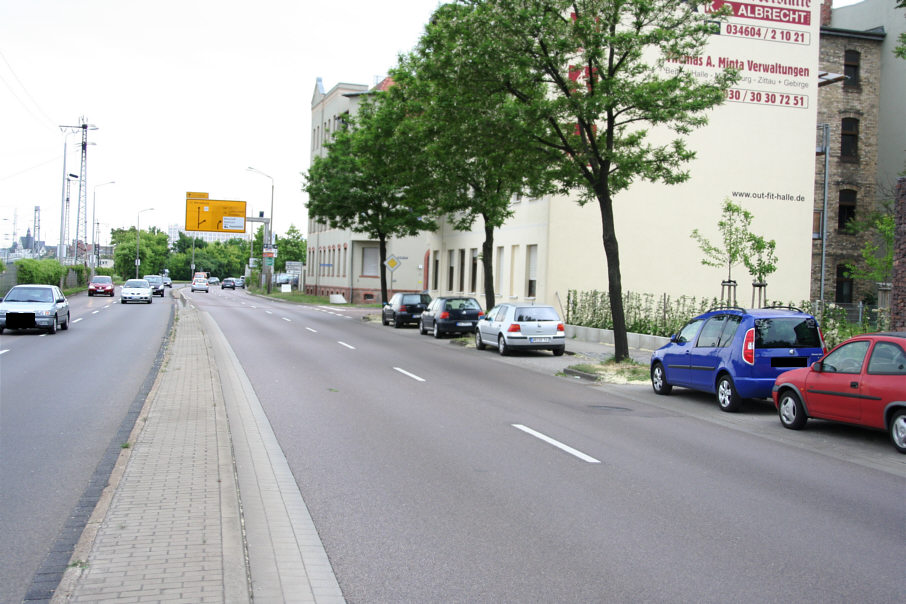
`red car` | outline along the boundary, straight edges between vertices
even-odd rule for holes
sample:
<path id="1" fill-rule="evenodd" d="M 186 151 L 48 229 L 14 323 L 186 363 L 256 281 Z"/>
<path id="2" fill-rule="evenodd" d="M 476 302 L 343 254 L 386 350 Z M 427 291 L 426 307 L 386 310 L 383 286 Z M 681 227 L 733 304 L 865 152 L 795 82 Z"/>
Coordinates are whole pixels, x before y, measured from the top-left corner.
<path id="1" fill-rule="evenodd" d="M 779 375 L 776 379 L 772 394 L 783 427 L 796 430 L 802 429 L 809 418 L 824 419 L 873 428 L 887 430 L 894 446 L 900 453 L 906 453 L 906 332 L 862 334 L 843 342 L 809 367 L 792 370 Z"/>
<path id="2" fill-rule="evenodd" d="M 103 295 L 114 296 L 114 286 L 111 276 L 97 275 L 92 277 L 88 286 L 88 296 Z"/>

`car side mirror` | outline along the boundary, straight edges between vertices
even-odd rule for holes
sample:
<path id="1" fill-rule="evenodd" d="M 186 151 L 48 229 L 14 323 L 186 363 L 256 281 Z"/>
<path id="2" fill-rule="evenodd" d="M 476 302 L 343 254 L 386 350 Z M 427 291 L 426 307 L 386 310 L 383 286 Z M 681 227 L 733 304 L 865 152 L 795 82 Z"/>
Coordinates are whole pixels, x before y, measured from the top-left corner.
<path id="1" fill-rule="evenodd" d="M 822 373 L 823 371 L 823 364 L 821 360 L 819 360 L 814 363 L 811 365 L 812 370 L 818 373 Z"/>
<path id="2" fill-rule="evenodd" d="M 670 342 L 673 343 L 677 343 L 678 341 L 678 337 L 677 339 L 678 334 L 672 334 L 670 337 Z"/>
<path id="3" fill-rule="evenodd" d="M 60 303 L 64 303 L 66 301 L 65 297 L 61 297 L 57 299 L 56 302 Z"/>

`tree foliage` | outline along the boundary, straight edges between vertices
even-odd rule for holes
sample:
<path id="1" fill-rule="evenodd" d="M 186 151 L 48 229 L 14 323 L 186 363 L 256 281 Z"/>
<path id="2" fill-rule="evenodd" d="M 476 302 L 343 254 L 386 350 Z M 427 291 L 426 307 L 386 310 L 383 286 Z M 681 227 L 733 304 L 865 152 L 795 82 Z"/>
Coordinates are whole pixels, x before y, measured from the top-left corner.
<path id="1" fill-rule="evenodd" d="M 299 230 L 292 223 L 284 237 L 277 237 L 278 256 L 275 261 L 275 270 L 279 272 L 285 271 L 286 261 L 300 261 L 304 264 L 306 260 L 307 246 L 307 241 Z"/>
<path id="2" fill-rule="evenodd" d="M 847 276 L 851 278 L 886 283 L 891 282 L 893 271 L 893 260 L 895 245 L 896 224 L 894 214 L 890 212 L 874 212 L 866 222 L 850 224 L 851 232 L 863 232 L 869 235 L 861 250 L 862 261 L 860 264 L 850 263 L 846 265 Z"/>
<path id="3" fill-rule="evenodd" d="M 141 259 L 141 264 L 138 269 L 139 276 L 146 274 L 158 274 L 165 267 L 169 254 L 167 234 L 153 227 L 149 231 L 141 230 L 138 234 L 134 227 L 127 230 L 123 229 L 112 229 L 111 234 L 111 242 L 114 247 L 114 266 L 116 273 L 128 279 L 136 274 L 136 267 L 135 263 L 138 253 Z"/>
<path id="4" fill-rule="evenodd" d="M 310 216 L 334 228 L 349 229 L 379 241 L 381 291 L 382 301 L 388 301 L 386 272 L 387 244 L 388 238 L 412 236 L 421 231 L 436 229 L 427 201 L 415 194 L 410 184 L 414 150 L 406 132 L 400 130 L 404 107 L 382 92 L 374 91 L 361 101 L 358 114 L 350 120 L 349 127 L 336 131 L 325 157 L 316 157 L 306 176 L 304 188 L 309 197 L 307 207 Z"/>
<path id="5" fill-rule="evenodd" d="M 689 178 L 685 166 L 696 155 L 684 143 L 684 137 L 707 122 L 707 111 L 724 101 L 726 89 L 738 78 L 735 70 L 718 71 L 710 81 L 697 80 L 685 64 L 686 58 L 701 56 L 714 22 L 727 13 L 705 13 L 705 2 L 680 0 L 460 0 L 473 10 L 461 15 L 462 40 L 456 50 L 465 55 L 461 62 L 470 66 L 470 76 L 484 86 L 496 85 L 513 97 L 519 123 L 531 124 L 535 144 L 552 152 L 549 177 L 563 192 L 578 192 L 579 203 L 598 202 L 615 334 L 615 355 L 618 360 L 629 357 L 614 210 L 613 197 L 638 180 L 676 184 Z M 652 127 L 667 134 L 665 142 L 650 136 Z M 676 69 L 664 70 L 666 60 L 673 60 Z"/>

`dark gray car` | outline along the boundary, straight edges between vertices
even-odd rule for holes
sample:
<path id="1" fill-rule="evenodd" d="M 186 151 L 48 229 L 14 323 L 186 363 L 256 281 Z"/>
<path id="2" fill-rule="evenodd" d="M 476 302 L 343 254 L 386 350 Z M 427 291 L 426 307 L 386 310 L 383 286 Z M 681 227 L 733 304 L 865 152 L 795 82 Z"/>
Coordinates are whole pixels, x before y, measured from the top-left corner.
<path id="1" fill-rule="evenodd" d="M 443 334 L 454 333 L 474 333 L 476 323 L 484 314 L 480 304 L 475 298 L 467 297 L 440 297 L 433 300 L 422 313 L 419 323 L 419 332 L 423 335 L 430 331 L 435 338 L 440 338 Z"/>
<path id="2" fill-rule="evenodd" d="M 6 329 L 42 329 L 52 334 L 56 333 L 57 329 L 68 330 L 70 323 L 70 306 L 62 292 L 57 286 L 38 284 L 28 284 L 14 286 L 6 295 L 0 303 L 0 334 Z"/>

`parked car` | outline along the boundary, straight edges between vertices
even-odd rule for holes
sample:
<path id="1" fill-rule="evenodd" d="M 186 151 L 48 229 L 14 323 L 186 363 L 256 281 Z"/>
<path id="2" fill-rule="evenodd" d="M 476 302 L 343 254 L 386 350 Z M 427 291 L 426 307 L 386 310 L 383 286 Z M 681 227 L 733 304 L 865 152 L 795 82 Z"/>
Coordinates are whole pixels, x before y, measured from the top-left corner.
<path id="1" fill-rule="evenodd" d="M 814 316 L 793 307 L 780 307 L 746 310 L 735 306 L 711 310 L 692 319 L 662 347 L 652 354 L 650 364 L 651 381 L 655 393 L 667 396 L 675 385 L 716 394 L 719 409 L 729 412 L 739 411 L 744 398 L 770 398 L 774 382 L 778 375 L 793 368 L 806 367 L 820 358 L 825 351 L 822 334 Z"/>
<path id="2" fill-rule="evenodd" d="M 197 277 L 192 281 L 191 288 L 191 292 L 202 291 L 209 294 L 209 288 L 208 279 L 203 277 Z"/>
<path id="3" fill-rule="evenodd" d="M 419 322 L 419 332 L 423 335 L 430 331 L 436 339 L 447 333 L 474 333 L 476 323 L 484 314 L 479 303 L 476 299 L 468 297 L 440 297 L 433 300 L 421 314 Z"/>
<path id="4" fill-rule="evenodd" d="M 162 279 L 165 287 L 171 287 L 172 289 L 172 279 L 168 276 L 162 276 Z"/>
<path id="5" fill-rule="evenodd" d="M 487 314 L 477 321 L 475 332 L 475 342 L 477 350 L 482 350 L 487 346 L 496 346 L 499 354 L 506 355 L 515 350 L 550 350 L 556 357 L 565 353 L 565 328 L 554 306 L 505 303 L 493 307 Z"/>
<path id="6" fill-rule="evenodd" d="M 216 285 L 220 283 L 220 279 L 216 277 L 208 277 L 207 281 L 209 285 Z"/>
<path id="7" fill-rule="evenodd" d="M 144 275 L 143 279 L 147 280 L 151 286 L 153 295 L 158 295 L 162 298 L 165 294 L 163 278 L 159 275 Z"/>
<path id="8" fill-rule="evenodd" d="M 388 325 L 392 323 L 394 327 L 398 328 L 407 323 L 418 323 L 422 313 L 431 301 L 430 295 L 422 293 L 408 293 L 398 292 L 391 297 L 390 301 L 384 304 L 382 310 L 382 325 Z"/>
<path id="9" fill-rule="evenodd" d="M 24 284 L 15 286 L 9 291 L 0 303 L 0 335 L 6 329 L 42 329 L 54 335 L 58 329 L 67 330 L 70 325 L 70 306 L 62 292 L 57 286 L 38 284 Z"/>
<path id="10" fill-rule="evenodd" d="M 782 426 L 794 430 L 802 429 L 809 418 L 824 419 L 888 431 L 892 443 L 899 452 L 906 454 L 906 331 L 859 335 L 843 342 L 809 367 L 787 371 L 776 378 L 772 394 Z"/>
<path id="11" fill-rule="evenodd" d="M 222 280 L 221 285 L 221 289 L 227 289 L 225 288 L 235 289 L 236 286 L 235 281 L 233 278 L 226 278 Z"/>
<path id="12" fill-rule="evenodd" d="M 153 290 L 151 284 L 145 279 L 128 279 L 121 288 L 121 298 L 120 303 L 125 304 L 128 302 L 144 302 L 148 304 L 152 303 Z"/>
<path id="13" fill-rule="evenodd" d="M 245 286 L 245 277 L 237 277 L 233 279 L 236 287 L 243 288 L 244 290 Z"/>
<path id="14" fill-rule="evenodd" d="M 102 275 L 95 275 L 90 279 L 88 287 L 88 296 L 101 295 L 105 295 L 113 297 L 115 287 L 112 279 L 110 276 Z"/>

